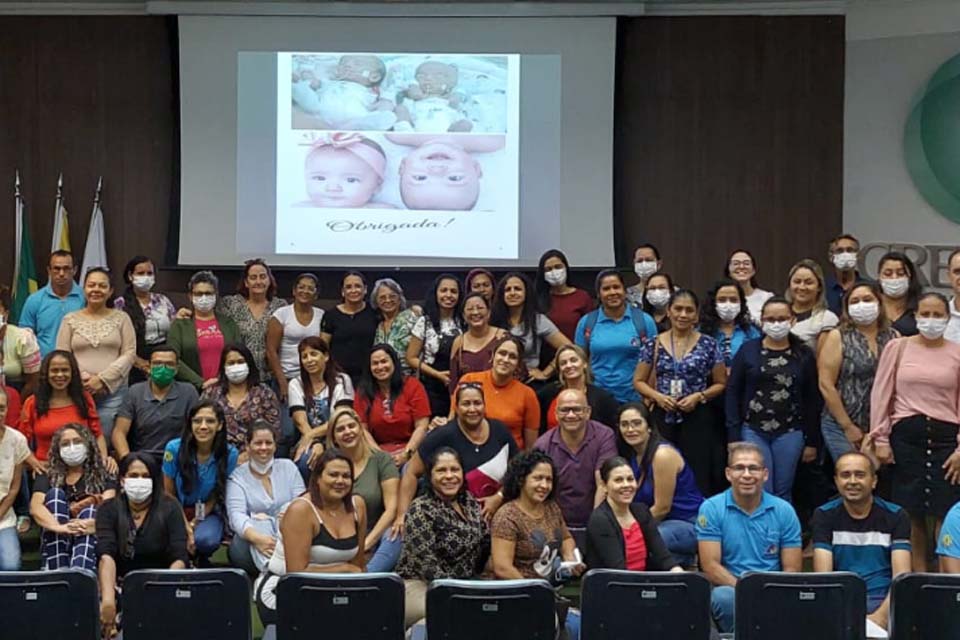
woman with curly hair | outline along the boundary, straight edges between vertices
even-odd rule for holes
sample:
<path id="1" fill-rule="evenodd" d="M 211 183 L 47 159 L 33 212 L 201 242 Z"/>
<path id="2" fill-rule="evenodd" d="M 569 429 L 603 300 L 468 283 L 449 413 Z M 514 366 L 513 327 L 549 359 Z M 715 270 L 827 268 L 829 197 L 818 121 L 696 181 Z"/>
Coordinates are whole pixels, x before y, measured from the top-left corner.
<path id="1" fill-rule="evenodd" d="M 219 546 L 222 540 L 225 526 L 225 500 L 227 479 L 236 467 L 239 454 L 234 445 L 228 445 L 224 414 L 220 406 L 208 400 L 201 402 L 191 410 L 181 436 L 166 445 L 162 465 L 164 492 L 180 501 L 183 508 L 187 532 L 188 549 L 203 563 Z"/>
<path id="2" fill-rule="evenodd" d="M 78 423 L 70 423 L 58 429 L 51 438 L 47 474 L 38 476 L 34 484 L 29 512 L 42 529 L 41 540 L 41 565 L 44 570 L 67 568 L 95 571 L 97 566 L 95 523 L 97 509 L 104 500 L 114 497 L 117 488 L 115 480 L 105 467 L 94 436 L 88 428 Z"/>

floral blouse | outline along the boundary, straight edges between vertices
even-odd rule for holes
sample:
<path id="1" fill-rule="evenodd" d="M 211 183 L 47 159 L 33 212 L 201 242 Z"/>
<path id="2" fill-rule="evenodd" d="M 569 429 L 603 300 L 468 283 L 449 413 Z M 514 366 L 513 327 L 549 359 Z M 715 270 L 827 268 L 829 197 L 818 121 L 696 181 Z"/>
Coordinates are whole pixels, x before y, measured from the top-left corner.
<path id="1" fill-rule="evenodd" d="M 762 347 L 760 351 L 760 374 L 757 379 L 756 389 L 748 404 L 747 422 L 753 428 L 764 433 L 778 433 L 792 430 L 803 416 L 800 409 L 801 395 L 800 383 L 802 366 L 792 348 L 784 350 L 771 350 Z"/>
<path id="2" fill-rule="evenodd" d="M 142 308 L 145 321 L 145 333 L 143 337 L 145 345 L 157 345 L 165 342 L 170 326 L 176 315 L 176 308 L 167 296 L 159 293 L 151 293 L 148 304 Z M 125 301 L 123 297 L 119 297 L 114 300 L 114 308 L 121 310 L 125 309 Z"/>
<path id="3" fill-rule="evenodd" d="M 421 359 L 424 364 L 433 365 L 441 348 L 441 338 L 449 338 L 449 344 L 452 345 L 453 339 L 462 334 L 461 326 L 451 318 L 441 319 L 439 333 L 437 332 L 429 318 L 424 315 L 417 320 L 411 332 L 412 336 L 423 341 Z M 449 351 L 446 355 L 449 361 Z"/>
<path id="4" fill-rule="evenodd" d="M 272 378 L 271 370 L 266 366 L 265 354 L 267 326 L 270 318 L 275 311 L 287 305 L 285 300 L 279 297 L 275 297 L 269 301 L 267 307 L 259 319 L 254 318 L 245 298 L 239 294 L 225 296 L 218 301 L 217 312 L 233 320 L 239 329 L 241 338 L 245 346 L 250 350 L 262 380 L 266 381 Z"/>
<path id="5" fill-rule="evenodd" d="M 239 407 L 234 407 L 228 400 L 226 391 L 222 385 L 218 384 L 207 388 L 202 395 L 201 400 L 209 400 L 214 402 L 223 410 L 226 424 L 227 436 L 228 443 L 236 447 L 241 452 L 245 450 L 247 430 L 254 421 L 263 420 L 270 424 L 279 433 L 280 426 L 279 401 L 273 390 L 264 384 L 260 384 L 249 389 L 247 397 Z"/>
<path id="6" fill-rule="evenodd" d="M 874 357 L 864 335 L 854 328 L 842 328 L 840 332 L 842 348 L 842 358 L 836 386 L 842 400 L 844 408 L 852 421 L 862 430 L 869 431 L 871 392 L 880 357 L 887 344 L 897 336 L 894 330 L 889 328 L 879 332 L 876 337 L 878 352 Z M 828 409 L 824 406 L 824 414 L 829 413 Z"/>
<path id="7" fill-rule="evenodd" d="M 403 578 L 429 581 L 446 578 L 468 579 L 477 575 L 481 568 L 477 566 L 488 550 L 489 538 L 488 528 L 477 500 L 466 490 L 456 498 L 465 516 L 460 516 L 453 507 L 430 490 L 412 502 L 406 516 L 402 551 L 395 571 Z"/>
<path id="8" fill-rule="evenodd" d="M 712 369 L 718 364 L 724 364 L 724 359 L 716 340 L 709 336 L 701 334 L 692 349 L 678 362 L 673 358 L 668 349 L 664 348 L 658 339 L 646 341 L 641 345 L 639 361 L 652 365 L 656 354 L 656 387 L 658 392 L 666 395 L 677 396 L 671 390 L 678 391 L 680 398 L 707 389 Z M 678 411 L 666 412 L 665 421 L 671 424 L 683 422 L 683 414 Z M 681 380 L 680 389 L 676 390 L 674 380 Z"/>
<path id="9" fill-rule="evenodd" d="M 405 374 L 412 372 L 406 362 L 406 351 L 410 341 L 413 329 L 419 317 L 412 309 L 406 309 L 398 313 L 391 324 L 388 332 L 383 331 L 383 321 L 378 322 L 374 338 L 374 344 L 384 343 L 389 345 L 396 351 Z"/>

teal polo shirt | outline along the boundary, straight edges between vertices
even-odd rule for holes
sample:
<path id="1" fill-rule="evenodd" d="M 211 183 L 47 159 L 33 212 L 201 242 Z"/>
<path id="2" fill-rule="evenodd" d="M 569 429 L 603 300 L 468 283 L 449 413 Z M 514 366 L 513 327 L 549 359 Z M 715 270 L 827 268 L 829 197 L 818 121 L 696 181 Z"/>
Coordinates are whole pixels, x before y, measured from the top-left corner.
<path id="1" fill-rule="evenodd" d="M 731 489 L 705 500 L 701 505 L 696 525 L 697 541 L 721 542 L 721 564 L 738 579 L 748 571 L 782 571 L 780 555 L 782 548 L 801 548 L 801 531 L 799 522 L 793 507 L 787 502 L 764 491 L 759 507 L 752 513 L 747 515 L 734 500 Z"/>
<path id="2" fill-rule="evenodd" d="M 49 284 L 30 295 L 25 302 L 18 320 L 18 326 L 29 328 L 33 331 L 37 339 L 42 357 L 56 349 L 56 340 L 62 319 L 69 313 L 84 308 L 85 302 L 82 289 L 77 283 L 73 283 L 72 289 L 65 298 L 61 299 L 54 294 Z"/>

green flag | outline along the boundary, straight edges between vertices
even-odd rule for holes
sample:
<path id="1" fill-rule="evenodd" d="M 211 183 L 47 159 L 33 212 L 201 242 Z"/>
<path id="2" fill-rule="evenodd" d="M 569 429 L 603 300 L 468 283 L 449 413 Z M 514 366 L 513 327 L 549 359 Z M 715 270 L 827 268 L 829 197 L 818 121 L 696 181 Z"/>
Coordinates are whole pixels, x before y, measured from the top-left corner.
<path id="1" fill-rule="evenodd" d="M 17 322 L 27 297 L 38 290 L 38 282 L 28 225 L 24 215 L 24 204 L 20 195 L 18 174 L 16 181 L 16 238 L 15 271 L 12 292 L 12 301 L 9 322 Z"/>

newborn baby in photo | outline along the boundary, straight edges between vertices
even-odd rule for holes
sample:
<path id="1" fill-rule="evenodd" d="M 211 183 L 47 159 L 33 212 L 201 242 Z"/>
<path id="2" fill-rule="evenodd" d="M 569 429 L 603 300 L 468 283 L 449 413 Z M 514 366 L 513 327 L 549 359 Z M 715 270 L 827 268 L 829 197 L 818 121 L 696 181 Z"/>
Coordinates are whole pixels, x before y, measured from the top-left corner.
<path id="1" fill-rule="evenodd" d="M 321 138 L 314 142 L 306 158 L 304 169 L 306 191 L 309 197 L 309 205 L 326 208 L 396 208 L 389 204 L 372 201 L 382 186 L 386 164 L 386 156 L 381 146 L 375 142 L 358 134 L 350 133 L 336 133 Z"/>
<path id="2" fill-rule="evenodd" d="M 504 136 L 490 135 L 451 136 L 388 133 L 386 138 L 395 144 L 416 147 L 400 162 L 400 194 L 405 206 L 413 210 L 473 210 L 480 195 L 480 181 L 483 174 L 481 164 L 470 154 L 496 151 L 504 147 Z"/>
<path id="3" fill-rule="evenodd" d="M 407 88 L 403 94 L 408 99 L 396 108 L 397 122 L 393 130 L 400 131 L 415 130 L 419 132 L 469 132 L 472 128 L 472 123 L 466 118 L 466 114 L 461 108 L 462 96 L 454 92 L 458 79 L 458 71 L 456 66 L 436 61 L 428 61 L 418 65 L 415 76 L 418 83 Z"/>
<path id="4" fill-rule="evenodd" d="M 386 74 L 385 64 L 375 55 L 345 55 L 340 58 L 332 80 L 319 80 L 314 70 L 303 69 L 296 74 L 292 90 L 292 100 L 304 111 L 319 118 L 324 126 L 315 127 L 322 128 L 357 130 L 388 130 L 396 123 L 393 101 L 381 99 L 379 87 Z"/>

